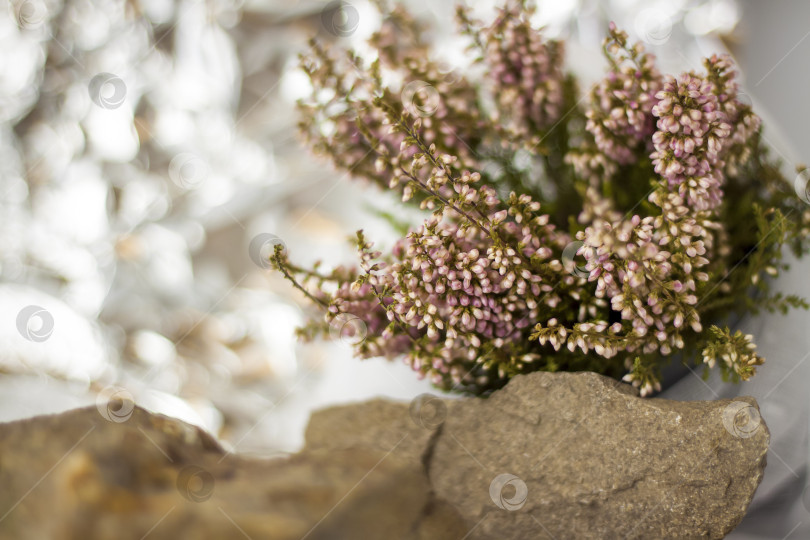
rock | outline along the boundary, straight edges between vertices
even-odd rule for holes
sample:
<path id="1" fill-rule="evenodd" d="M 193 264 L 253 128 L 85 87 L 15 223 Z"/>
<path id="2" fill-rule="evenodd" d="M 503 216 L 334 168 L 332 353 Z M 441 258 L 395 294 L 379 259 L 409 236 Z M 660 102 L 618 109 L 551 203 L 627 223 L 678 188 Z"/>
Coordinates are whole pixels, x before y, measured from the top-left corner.
<path id="1" fill-rule="evenodd" d="M 609 539 L 722 538 L 741 521 L 763 474 L 769 434 L 753 398 L 707 402 L 686 402 L 639 398 L 632 387 L 593 373 L 535 373 L 516 377 L 488 399 L 441 400 L 426 396 L 409 405 L 377 401 L 328 409 L 313 415 L 306 437 L 309 449 L 370 448 L 425 466 L 437 496 L 457 508 L 472 531 L 468 538 Z"/>
<path id="2" fill-rule="evenodd" d="M 455 510 L 434 496 L 421 464 L 370 447 L 350 450 L 309 450 L 285 459 L 267 460 L 248 459 L 229 454 L 210 436 L 193 426 L 120 402 L 109 410 L 84 409 L 0 425 L 0 539 L 147 539 L 154 540 L 242 538 L 284 540 L 308 540 L 375 538 L 426 540 L 436 538 L 461 538 L 468 530 Z"/>
<path id="3" fill-rule="evenodd" d="M 0 425 L 0 539 L 202 539 L 241 538 L 282 540 L 405 539 L 606 539 L 721 538 L 740 522 L 762 477 L 769 436 L 753 398 L 707 402 L 681 402 L 637 397 L 632 387 L 592 373 L 537 373 L 518 377 L 488 399 L 444 400 L 427 394 L 407 404 L 379 400 L 328 409 L 314 414 L 307 431 L 307 447 L 300 453 L 284 459 L 258 460 L 229 454 L 209 434 L 180 421 L 153 414 L 126 402 Z"/>
<path id="4" fill-rule="evenodd" d="M 432 439 L 439 433 L 434 429 L 443 423 L 446 415 L 446 401 L 434 396 L 425 395 L 415 406 L 379 399 L 370 400 L 356 405 L 339 406 L 315 412 L 311 417 L 306 432 L 306 448 L 347 448 L 352 447 L 371 448 L 381 451 L 388 451 L 406 460 L 419 464 L 429 457 L 427 453 L 432 447 Z M 410 410 L 416 411 L 410 415 Z"/>

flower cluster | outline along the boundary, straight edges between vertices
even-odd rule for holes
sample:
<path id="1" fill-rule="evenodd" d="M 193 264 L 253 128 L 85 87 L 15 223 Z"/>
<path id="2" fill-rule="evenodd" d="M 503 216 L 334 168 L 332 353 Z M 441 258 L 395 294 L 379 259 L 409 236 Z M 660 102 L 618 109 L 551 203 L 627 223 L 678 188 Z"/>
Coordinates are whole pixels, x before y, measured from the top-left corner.
<path id="1" fill-rule="evenodd" d="M 753 342 L 753 336 L 749 334 L 743 334 L 738 330 L 732 335 L 728 329 L 721 329 L 713 325 L 709 330 L 714 340 L 702 351 L 703 361 L 712 369 L 719 360 L 721 363 L 721 367 L 725 373 L 736 379 L 747 380 L 755 373 L 756 366 L 760 365 L 765 361 L 756 354 L 756 346 Z"/>
<path id="2" fill-rule="evenodd" d="M 630 164 L 638 159 L 639 147 L 646 149 L 654 129 L 651 113 L 656 102 L 656 95 L 662 84 L 661 76 L 655 65 L 655 57 L 645 52 L 643 46 L 639 43 L 628 45 L 628 36 L 611 22 L 609 36 L 605 45 L 605 51 L 610 67 L 607 77 L 596 84 L 591 94 L 592 106 L 586 111 L 587 123 L 586 128 L 592 135 L 600 156 L 608 156 L 618 164 Z"/>
<path id="3" fill-rule="evenodd" d="M 721 154 L 725 141 L 730 141 L 731 127 L 726 121 L 726 117 L 720 108 L 711 83 L 703 77 L 686 74 L 679 79 L 668 76 L 663 89 L 656 96 L 658 102 L 653 109 L 653 114 L 658 117 L 657 130 L 653 137 L 655 151 L 652 155 L 655 172 L 663 177 L 671 188 L 676 188 L 680 197 L 685 198 L 688 205 L 696 210 L 714 209 L 721 201 Z"/>
<path id="4" fill-rule="evenodd" d="M 654 57 L 611 24 L 604 48 L 610 70 L 592 89 L 588 104 L 580 107 L 574 77 L 563 69 L 563 44 L 546 39 L 530 22 L 532 10 L 528 0 L 509 0 L 489 25 L 473 20 L 465 8 L 458 11 L 460 26 L 485 68 L 483 80 L 450 70 L 435 61 L 421 25 L 399 6 L 384 14 L 382 26 L 369 42 L 381 52 L 370 65 L 351 53 L 335 55 L 317 45 L 302 63 L 313 84 L 312 96 L 300 103 L 305 140 L 339 167 L 397 194 L 404 204 L 415 204 L 427 213 L 422 223 L 411 226 L 389 253 L 379 252 L 361 230 L 356 237 L 360 266 L 326 273 L 294 266 L 283 249 L 276 249 L 272 263 L 327 314 L 324 320 L 313 320 L 301 333 L 342 338 L 345 320 L 362 321 L 362 337 L 352 341 L 359 357 L 403 357 L 418 373 L 444 389 L 483 394 L 500 387 L 516 374 L 539 370 L 592 370 L 632 382 L 646 395 L 660 388 L 661 366 L 677 355 L 687 364 L 700 357 L 707 369 L 717 366 L 732 379 L 748 379 L 763 360 L 755 354 L 752 338 L 715 325 L 733 312 L 808 306 L 800 297 L 769 293 L 767 276 L 779 274 L 783 244 L 805 253 L 810 213 L 760 143 L 760 120 L 741 99 L 730 57 L 714 56 L 704 62 L 705 71 L 663 76 L 656 67 Z"/>
<path id="5" fill-rule="evenodd" d="M 551 128 L 563 116 L 565 75 L 562 69 L 563 46 L 561 42 L 544 39 L 541 33 L 529 22 L 534 10 L 523 2 L 510 2 L 500 11 L 492 24 L 484 27 L 481 23 L 472 19 L 464 8 L 459 8 L 458 13 L 466 33 L 473 36 L 483 55 L 490 77 L 492 95 L 496 98 L 498 109 L 493 121 L 506 121 L 505 129 L 513 136 L 528 141 Z M 479 32 L 474 29 L 483 27 Z"/>

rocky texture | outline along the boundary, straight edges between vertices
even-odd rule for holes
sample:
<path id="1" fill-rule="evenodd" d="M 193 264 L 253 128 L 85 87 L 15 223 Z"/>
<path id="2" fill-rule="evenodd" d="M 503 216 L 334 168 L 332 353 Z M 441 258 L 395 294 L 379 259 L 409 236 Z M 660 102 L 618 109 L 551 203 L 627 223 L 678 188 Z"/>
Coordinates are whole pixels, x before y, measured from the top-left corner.
<path id="1" fill-rule="evenodd" d="M 632 387 L 592 373 L 538 373 L 517 377 L 488 400 L 472 399 L 450 401 L 428 400 L 411 407 L 378 401 L 329 409 L 313 415 L 307 434 L 308 448 L 373 448 L 426 464 L 435 494 L 456 507 L 474 530 L 468 538 L 609 539 L 722 538 L 740 522 L 763 475 L 769 435 L 753 398 L 707 402 L 685 402 L 638 398 Z"/>
<path id="2" fill-rule="evenodd" d="M 341 451 L 307 451 L 283 460 L 251 460 L 228 454 L 209 435 L 187 424 L 135 408 L 109 422 L 94 407 L 58 415 L 0 425 L 0 539 L 25 540 L 145 539 L 154 540 L 245 538 L 283 540 L 321 540 L 462 538 L 467 530 L 455 510 L 433 497 L 422 466 L 372 448 Z"/>
<path id="3" fill-rule="evenodd" d="M 769 435 L 753 400 L 685 402 L 638 398 L 631 387 L 591 373 L 538 373 L 517 377 L 489 399 L 443 400 L 426 395 L 409 404 L 375 401 L 329 409 L 314 415 L 307 432 L 307 449 L 288 458 L 265 461 L 228 455 L 212 437 L 187 424 L 120 403 L 106 409 L 87 409 L 0 425 L 0 539 L 215 539 L 224 538 L 279 539 L 504 539 L 721 538 L 741 520 L 762 476 Z"/>

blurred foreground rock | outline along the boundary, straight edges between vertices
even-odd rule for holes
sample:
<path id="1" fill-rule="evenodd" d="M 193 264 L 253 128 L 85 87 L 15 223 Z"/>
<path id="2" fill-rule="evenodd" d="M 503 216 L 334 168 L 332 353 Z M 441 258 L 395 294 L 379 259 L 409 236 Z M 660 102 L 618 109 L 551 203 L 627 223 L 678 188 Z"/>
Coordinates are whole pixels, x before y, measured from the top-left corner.
<path id="1" fill-rule="evenodd" d="M 353 540 L 364 538 L 403 538 L 417 540 L 462 537 L 466 530 L 456 511 L 433 497 L 426 476 L 418 466 L 384 452 L 368 449 L 340 451 L 306 451 L 285 459 L 266 460 L 248 459 L 227 453 L 209 435 L 185 423 L 136 408 L 121 422 L 109 422 L 94 407 L 0 426 L 0 539 L 25 540 L 143 539 L 156 540 L 202 539 Z"/>
<path id="2" fill-rule="evenodd" d="M 307 449 L 284 459 L 258 460 L 227 454 L 213 438 L 193 426 L 117 402 L 104 411 L 92 408 L 0 425 L 0 539 L 217 539 L 221 538 L 282 539 L 372 539 L 667 538 L 721 538 L 740 522 L 762 476 L 769 435 L 754 401 L 681 402 L 637 398 L 631 387 L 594 374 L 538 373 L 519 377 L 489 399 L 444 400 L 424 395 L 409 405 L 378 400 L 316 412 L 307 431 Z"/>

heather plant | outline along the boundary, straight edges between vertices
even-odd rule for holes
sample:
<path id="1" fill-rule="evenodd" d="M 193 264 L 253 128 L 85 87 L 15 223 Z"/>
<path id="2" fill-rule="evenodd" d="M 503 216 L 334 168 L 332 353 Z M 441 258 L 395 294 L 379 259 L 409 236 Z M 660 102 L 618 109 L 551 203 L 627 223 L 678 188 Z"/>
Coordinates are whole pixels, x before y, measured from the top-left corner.
<path id="1" fill-rule="evenodd" d="M 720 369 L 726 379 L 747 380 L 763 362 L 751 337 L 727 327 L 732 314 L 808 306 L 800 297 L 770 293 L 768 279 L 786 268 L 781 259 L 785 246 L 800 255 L 806 251 L 810 212 L 762 143 L 760 119 L 740 97 L 731 58 L 716 55 L 704 60 L 704 70 L 672 76 L 659 73 L 653 56 L 611 23 L 603 46 L 608 72 L 583 98 L 575 77 L 564 68 L 564 43 L 546 38 L 530 21 L 534 7 L 525 0 L 511 0 L 487 24 L 474 19 L 466 8 L 458 7 L 459 30 L 468 39 L 474 64 L 463 72 L 446 68 L 423 26 L 401 7 L 379 6 L 384 20 L 369 42 L 379 53 L 371 62 L 351 52 L 314 43 L 301 62 L 312 84 L 310 96 L 300 102 L 301 129 L 308 144 L 354 178 L 397 194 L 403 202 L 426 211 L 422 223 L 403 225 L 391 216 L 403 236 L 384 254 L 362 230 L 355 237 L 360 266 L 326 270 L 296 266 L 282 246 L 276 246 L 271 263 L 326 313 L 300 329 L 303 336 L 351 337 L 358 357 L 404 358 L 418 373 L 444 389 L 483 394 L 503 386 L 513 375 L 540 370 L 594 371 L 632 382 L 646 395 L 660 388 L 661 367 L 673 360 Z"/>

